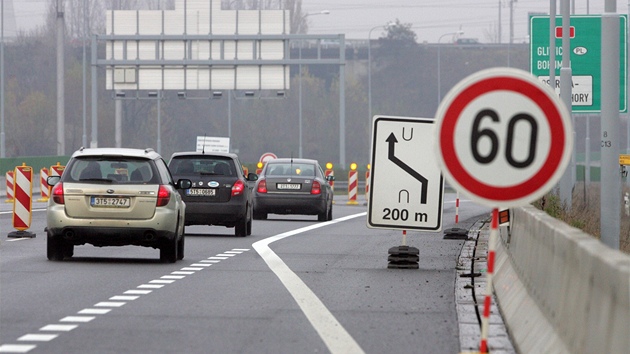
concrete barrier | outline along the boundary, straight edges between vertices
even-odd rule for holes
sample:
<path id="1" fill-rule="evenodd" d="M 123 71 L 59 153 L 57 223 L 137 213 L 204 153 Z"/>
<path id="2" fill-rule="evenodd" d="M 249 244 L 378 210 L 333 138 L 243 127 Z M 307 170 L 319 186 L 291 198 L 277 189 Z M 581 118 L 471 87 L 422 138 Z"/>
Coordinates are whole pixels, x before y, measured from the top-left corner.
<path id="1" fill-rule="evenodd" d="M 500 240 L 497 246 L 497 267 L 494 285 L 499 304 L 506 324 L 518 351 L 524 353 L 630 353 L 630 256 L 606 246 L 596 239 L 562 222 L 531 206 L 512 209 L 510 229 L 502 228 Z"/>

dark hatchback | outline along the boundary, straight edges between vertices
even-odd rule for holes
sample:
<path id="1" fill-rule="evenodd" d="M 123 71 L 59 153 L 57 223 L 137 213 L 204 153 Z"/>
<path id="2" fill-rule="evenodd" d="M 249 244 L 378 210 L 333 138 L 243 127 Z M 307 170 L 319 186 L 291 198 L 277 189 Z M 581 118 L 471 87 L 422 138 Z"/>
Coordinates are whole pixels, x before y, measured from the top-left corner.
<path id="1" fill-rule="evenodd" d="M 319 221 L 332 220 L 333 191 L 328 181 L 334 180 L 333 176 L 326 177 L 317 160 L 305 159 L 282 158 L 268 161 L 263 169 L 254 189 L 254 219 L 266 219 L 269 213 L 278 214 L 288 214 L 317 215 Z"/>
<path id="2" fill-rule="evenodd" d="M 192 181 L 192 188 L 179 191 L 186 205 L 186 212 L 185 225 L 216 225 L 228 227 L 235 227 L 235 236 L 246 236 L 252 233 L 252 193 L 248 185 L 248 181 L 256 181 L 258 175 L 251 173 L 245 177 L 238 155 L 231 153 L 178 152 L 173 154 L 169 163 L 169 168 L 174 178 L 186 178 Z"/>

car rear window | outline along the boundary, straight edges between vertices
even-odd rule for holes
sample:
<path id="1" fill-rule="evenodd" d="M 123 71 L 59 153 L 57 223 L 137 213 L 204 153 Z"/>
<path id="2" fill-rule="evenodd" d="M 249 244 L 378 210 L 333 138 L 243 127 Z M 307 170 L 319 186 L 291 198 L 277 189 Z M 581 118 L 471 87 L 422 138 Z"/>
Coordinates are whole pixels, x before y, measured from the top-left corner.
<path id="1" fill-rule="evenodd" d="M 231 158 L 207 156 L 190 156 L 186 157 L 176 157 L 172 159 L 169 165 L 172 174 L 180 176 L 193 175 L 206 175 L 229 176 L 235 176 L 237 175 L 234 162 Z"/>
<path id="2" fill-rule="evenodd" d="M 297 163 L 275 163 L 267 165 L 266 175 L 275 176 L 292 176 L 315 177 L 315 166 L 311 164 Z"/>
<path id="3" fill-rule="evenodd" d="M 141 184 L 148 183 L 157 183 L 158 179 L 154 172 L 150 160 L 144 159 L 133 159 L 117 157 L 110 157 L 99 156 L 95 157 L 89 157 L 75 158 L 64 172 L 64 179 L 69 182 L 88 182 L 121 183 Z"/>

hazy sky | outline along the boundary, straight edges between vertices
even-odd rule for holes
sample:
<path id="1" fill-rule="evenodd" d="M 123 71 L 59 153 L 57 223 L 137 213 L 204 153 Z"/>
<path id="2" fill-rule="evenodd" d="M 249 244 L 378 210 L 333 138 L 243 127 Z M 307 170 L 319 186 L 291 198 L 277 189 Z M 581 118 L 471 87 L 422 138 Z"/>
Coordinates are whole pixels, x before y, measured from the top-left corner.
<path id="1" fill-rule="evenodd" d="M 501 40 L 506 43 L 509 39 L 510 0 L 303 0 L 304 12 L 309 13 L 308 20 L 311 34 L 345 34 L 347 39 L 367 39 L 370 29 L 398 19 L 403 23 L 411 23 L 419 42 L 436 42 L 443 34 L 457 31 L 461 28 L 464 32 L 463 37 L 476 38 L 482 42 L 488 42 L 497 37 L 499 17 L 499 7 L 501 3 Z M 515 0 L 513 4 L 514 34 L 515 42 L 524 42 L 528 34 L 527 17 L 530 12 L 548 12 L 550 0 Z M 27 30 L 38 24 L 42 23 L 48 0 L 13 0 L 16 19 L 18 29 Z M 599 14 L 603 12 L 604 0 L 570 0 L 575 3 L 577 14 L 587 14 L 587 4 L 591 14 Z M 627 1 L 617 0 L 617 9 L 619 13 L 627 13 L 628 7 Z M 372 31 L 372 39 L 379 37 L 383 30 L 377 28 Z M 330 15 L 313 15 L 323 10 L 330 10 Z M 442 42 L 448 41 L 449 37 L 443 37 Z"/>

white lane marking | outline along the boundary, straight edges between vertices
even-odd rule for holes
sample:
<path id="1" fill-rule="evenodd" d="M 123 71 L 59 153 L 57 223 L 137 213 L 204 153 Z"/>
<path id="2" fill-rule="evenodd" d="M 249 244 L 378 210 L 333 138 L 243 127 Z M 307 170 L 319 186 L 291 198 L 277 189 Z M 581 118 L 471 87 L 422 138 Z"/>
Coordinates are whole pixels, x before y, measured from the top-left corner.
<path id="1" fill-rule="evenodd" d="M 201 262 L 216 263 L 220 263 L 220 260 L 202 260 Z"/>
<path id="2" fill-rule="evenodd" d="M 164 285 L 150 284 L 144 284 L 140 285 L 136 288 L 145 289 L 158 289 L 164 287 Z"/>
<path id="3" fill-rule="evenodd" d="M 4 345 L 0 345 L 0 353 L 26 353 L 35 348 L 36 346 L 37 345 L 32 345 L 10 344 L 6 344 Z"/>
<path id="4" fill-rule="evenodd" d="M 234 257 L 236 254 L 227 253 L 223 253 L 221 254 L 217 254 L 216 257 Z M 228 258 L 224 258 L 226 259 Z"/>
<path id="5" fill-rule="evenodd" d="M 17 339 L 19 341 L 38 341 L 45 342 L 50 341 L 58 337 L 58 334 L 27 334 Z"/>
<path id="6" fill-rule="evenodd" d="M 364 212 L 326 222 L 320 223 L 287 232 L 255 242 L 252 246 L 259 254 L 284 285 L 327 346 L 331 353 L 365 353 L 358 344 L 343 327 L 321 301 L 295 273 L 284 263 L 280 257 L 269 248 L 269 244 L 279 240 L 305 232 L 362 216 L 368 215 Z"/>
<path id="7" fill-rule="evenodd" d="M 191 263 L 191 267 L 209 267 L 213 264 L 196 263 L 192 264 Z M 197 268 L 200 269 L 202 268 Z M 202 260 L 201 262 L 203 262 Z"/>
<path id="8" fill-rule="evenodd" d="M 176 281 L 174 280 L 163 280 L 157 279 L 159 280 L 152 280 L 148 283 L 155 284 L 170 284 Z"/>
<path id="9" fill-rule="evenodd" d="M 100 307 L 121 307 L 127 303 L 125 302 L 100 302 L 96 304 L 93 306 Z"/>
<path id="10" fill-rule="evenodd" d="M 149 294 L 153 291 L 151 290 L 128 290 L 124 292 L 124 294 L 135 295 L 144 295 Z"/>
<path id="11" fill-rule="evenodd" d="M 205 268 L 193 267 L 185 267 L 180 270 L 185 271 L 193 271 L 194 274 L 194 270 L 195 271 L 203 270 Z"/>
<path id="12" fill-rule="evenodd" d="M 101 315 L 106 314 L 112 310 L 110 309 L 104 309 L 86 308 L 88 309 L 84 309 L 78 312 L 78 314 L 93 315 Z"/>
<path id="13" fill-rule="evenodd" d="M 195 273 L 194 271 L 173 271 L 175 272 L 171 272 L 171 274 L 176 275 L 191 275 Z"/>
<path id="14" fill-rule="evenodd" d="M 116 296 L 110 297 L 109 300 L 116 301 L 131 301 L 135 300 L 140 297 L 138 296 L 133 296 L 129 295 L 129 296 L 122 295 L 118 295 Z"/>
<path id="15" fill-rule="evenodd" d="M 93 316 L 68 316 L 61 319 L 60 318 L 60 322 L 73 322 L 86 323 L 91 321 L 96 318 Z"/>
<path id="16" fill-rule="evenodd" d="M 28 240 L 33 238 L 28 237 L 28 238 L 25 237 L 23 238 L 8 239 L 5 241 L 9 242 L 18 241 Z"/>
<path id="17" fill-rule="evenodd" d="M 208 259 L 213 260 L 225 260 L 229 258 L 230 257 L 224 256 L 225 257 L 211 256 L 213 257 L 208 257 Z"/>
<path id="18" fill-rule="evenodd" d="M 185 278 L 185 276 L 181 276 L 177 275 L 178 276 L 172 275 L 166 275 L 159 278 L 164 279 L 172 279 L 179 280 Z"/>
<path id="19" fill-rule="evenodd" d="M 78 327 L 79 326 L 75 324 L 71 325 L 51 324 L 52 325 L 47 325 L 41 328 L 40 327 L 40 331 L 56 331 L 67 332 L 72 330 Z"/>

